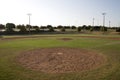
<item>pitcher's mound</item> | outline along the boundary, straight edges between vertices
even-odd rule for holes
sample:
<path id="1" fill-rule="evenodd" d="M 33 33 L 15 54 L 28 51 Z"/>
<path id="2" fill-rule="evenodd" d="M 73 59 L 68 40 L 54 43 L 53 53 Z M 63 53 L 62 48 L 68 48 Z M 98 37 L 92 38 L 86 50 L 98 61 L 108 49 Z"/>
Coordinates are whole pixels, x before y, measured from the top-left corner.
<path id="1" fill-rule="evenodd" d="M 25 67 L 30 69 L 33 70 L 39 71 L 47 73 L 65 73 L 74 72 L 78 72 L 86 70 L 89 70 L 100 67 L 105 61 L 105 57 L 104 59 L 103 55 L 100 55 L 92 51 L 84 50 L 85 49 L 71 48 L 44 48 L 40 49 L 32 50 L 24 52 L 17 57 L 17 59 L 18 63 L 19 63 Z"/>
<path id="2" fill-rule="evenodd" d="M 61 38 L 58 40 L 67 41 L 74 40 L 71 38 Z"/>

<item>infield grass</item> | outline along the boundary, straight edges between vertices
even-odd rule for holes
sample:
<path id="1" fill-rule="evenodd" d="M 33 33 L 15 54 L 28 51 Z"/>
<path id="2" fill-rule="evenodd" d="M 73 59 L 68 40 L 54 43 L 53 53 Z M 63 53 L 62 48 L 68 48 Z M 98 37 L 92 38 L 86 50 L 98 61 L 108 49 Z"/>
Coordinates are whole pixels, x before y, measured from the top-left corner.
<path id="1" fill-rule="evenodd" d="M 107 39 L 106 37 L 119 38 L 120 38 L 120 36 L 118 35 L 100 35 L 76 34 L 72 35 L 74 34 L 68 35 L 62 34 L 60 35 L 33 35 L 28 38 L 10 39 L 8 38 L 11 38 L 22 37 L 24 36 L 3 36 L 4 39 L 0 40 L 0 80 L 120 80 L 120 40 Z M 98 53 L 102 54 L 106 57 L 107 61 L 104 65 L 97 69 L 76 73 L 70 73 L 58 74 L 54 74 L 42 73 L 37 71 L 33 71 L 23 67 L 15 61 L 17 60 L 14 58 L 20 54 L 20 52 L 29 50 L 37 48 L 47 48 L 49 47 L 67 47 L 80 48 L 98 51 Z M 82 37 L 78 37 L 81 36 L 94 36 L 101 37 L 103 38 L 98 38 Z M 71 38 L 73 39 L 68 41 L 60 40 L 62 38 Z M 29 36 L 26 35 L 23 37 L 27 37 Z M 32 38 L 33 37 L 35 38 Z"/>

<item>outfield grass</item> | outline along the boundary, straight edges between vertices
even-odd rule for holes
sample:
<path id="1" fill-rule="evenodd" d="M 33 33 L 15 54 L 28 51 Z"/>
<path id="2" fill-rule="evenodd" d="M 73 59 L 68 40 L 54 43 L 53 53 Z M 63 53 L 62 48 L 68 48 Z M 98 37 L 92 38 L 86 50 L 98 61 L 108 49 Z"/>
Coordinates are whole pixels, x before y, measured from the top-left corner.
<path id="1" fill-rule="evenodd" d="M 62 34 L 60 35 L 34 35 L 29 37 L 37 36 L 36 38 L 10 39 L 9 38 L 18 37 L 24 37 L 22 36 L 3 36 L 3 38 L 8 38 L 7 41 L 6 39 L 0 40 L 0 80 L 120 80 L 120 41 L 118 40 L 107 39 L 101 38 L 96 38 L 78 37 L 81 36 L 91 36 L 110 37 L 120 37 L 119 35 L 91 35 L 87 34 L 77 35 L 79 34 L 69 35 Z M 107 61 L 104 66 L 94 70 L 81 72 L 77 73 L 52 74 L 44 73 L 39 72 L 30 70 L 23 67 L 16 62 L 15 57 L 19 55 L 20 53 L 20 52 L 36 48 L 44 48 L 51 47 L 68 47 L 81 48 L 98 51 L 99 53 L 104 55 L 107 59 Z M 66 41 L 60 40 L 60 38 L 64 38 L 66 37 L 71 38 L 74 40 Z M 48 37 L 45 37 L 46 36 Z"/>

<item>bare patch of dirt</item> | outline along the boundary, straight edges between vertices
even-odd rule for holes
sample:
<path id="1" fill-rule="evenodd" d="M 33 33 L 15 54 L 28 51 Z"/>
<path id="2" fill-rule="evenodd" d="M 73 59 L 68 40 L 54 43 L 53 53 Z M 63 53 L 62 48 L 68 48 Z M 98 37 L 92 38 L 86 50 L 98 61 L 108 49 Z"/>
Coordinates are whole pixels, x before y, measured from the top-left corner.
<path id="1" fill-rule="evenodd" d="M 58 40 L 68 41 L 73 40 L 72 38 L 59 38 Z"/>
<path id="2" fill-rule="evenodd" d="M 16 58 L 18 63 L 25 67 L 29 69 L 38 71 L 48 73 L 63 73 L 76 72 L 80 72 L 82 71 L 94 69 L 100 67 L 105 61 L 105 57 L 102 56 L 104 55 L 100 55 L 92 51 L 84 50 L 85 49 L 71 48 L 40 48 L 42 49 L 38 49 L 27 51 L 26 51 L 22 53 Z"/>

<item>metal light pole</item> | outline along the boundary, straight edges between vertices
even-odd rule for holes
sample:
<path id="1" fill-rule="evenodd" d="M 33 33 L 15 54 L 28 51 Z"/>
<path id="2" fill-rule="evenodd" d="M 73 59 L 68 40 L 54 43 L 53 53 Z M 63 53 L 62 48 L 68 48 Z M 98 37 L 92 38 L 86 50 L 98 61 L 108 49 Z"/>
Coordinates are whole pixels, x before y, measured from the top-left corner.
<path id="1" fill-rule="evenodd" d="M 104 30 L 105 24 L 105 17 L 106 13 L 102 13 L 103 17 L 103 29 L 101 30 Z"/>
<path id="2" fill-rule="evenodd" d="M 105 17 L 106 13 L 102 13 L 103 17 L 103 27 L 105 27 Z"/>
<path id="3" fill-rule="evenodd" d="M 29 18 L 28 20 L 29 22 L 29 34 L 30 32 L 30 16 L 33 14 L 29 13 L 27 14 Z"/>
<path id="4" fill-rule="evenodd" d="M 111 27 L 111 21 L 109 21 L 109 27 Z"/>
<path id="5" fill-rule="evenodd" d="M 93 28 L 94 26 L 94 21 L 95 19 L 93 17 Z"/>

